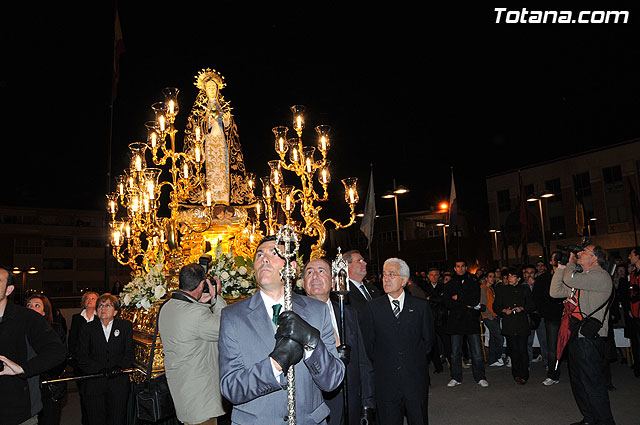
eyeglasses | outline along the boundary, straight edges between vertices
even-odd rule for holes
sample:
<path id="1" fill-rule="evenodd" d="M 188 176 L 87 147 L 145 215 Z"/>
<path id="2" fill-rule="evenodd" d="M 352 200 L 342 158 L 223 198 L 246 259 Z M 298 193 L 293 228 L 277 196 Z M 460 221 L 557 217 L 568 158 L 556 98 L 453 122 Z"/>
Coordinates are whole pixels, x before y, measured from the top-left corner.
<path id="1" fill-rule="evenodd" d="M 365 262 L 364 258 L 359 258 L 361 259 L 356 259 L 351 261 L 351 263 L 355 262 L 359 263 L 363 263 Z"/>
<path id="2" fill-rule="evenodd" d="M 111 304 L 101 304 L 97 306 L 98 309 L 103 308 L 111 308 L 115 307 Z"/>
<path id="3" fill-rule="evenodd" d="M 581 250 L 583 251 L 581 252 L 588 252 L 592 254 L 593 255 L 595 255 L 594 251 L 587 248 L 585 248 Z"/>
<path id="4" fill-rule="evenodd" d="M 382 277 L 389 277 L 393 279 L 400 276 L 403 276 L 392 271 L 388 272 L 389 271 L 383 271 L 382 275 L 384 276 Z"/>

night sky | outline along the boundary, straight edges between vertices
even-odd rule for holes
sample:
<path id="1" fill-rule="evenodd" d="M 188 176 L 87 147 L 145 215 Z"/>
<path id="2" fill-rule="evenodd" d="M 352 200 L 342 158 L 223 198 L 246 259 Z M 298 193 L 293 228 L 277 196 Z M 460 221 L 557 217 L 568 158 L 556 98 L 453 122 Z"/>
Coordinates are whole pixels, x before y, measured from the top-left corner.
<path id="1" fill-rule="evenodd" d="M 181 131 L 198 89 L 192 84 L 199 69 L 210 67 L 222 72 L 228 85 L 222 92 L 233 108 L 248 171 L 267 175 L 266 159 L 274 159 L 272 127 L 291 124 L 290 105 L 301 104 L 307 106 L 306 144 L 316 144 L 312 126 L 329 123 L 334 130 L 330 155 L 337 211 L 345 211 L 340 178 L 358 176 L 362 209 L 372 163 L 378 196 L 391 187 L 393 179 L 412 190 L 399 201 L 402 210 L 424 209 L 449 196 L 450 166 L 454 171 L 461 208 L 484 212 L 485 176 L 640 137 L 640 16 L 622 2 L 580 2 L 581 9 L 631 10 L 629 24 L 543 25 L 495 24 L 497 3 L 468 6 L 459 3 L 418 8 L 418 2 L 389 2 L 384 8 L 368 5 L 358 9 L 346 4 L 269 2 L 257 7 L 244 2 L 178 2 L 170 7 L 154 2 L 121 2 L 119 8 L 126 51 L 121 56 L 120 78 L 113 112 L 112 173 L 115 178 L 126 164 L 127 144 L 145 138 L 144 122 L 153 118 L 150 104 L 162 100 L 161 89 L 170 85 L 181 89 L 178 127 Z M 79 8 L 71 5 L 11 6 L 4 17 L 3 33 L 9 59 L 1 66 L 3 173 L 0 204 L 100 209 L 105 205 L 113 37 L 111 5 L 93 1 Z M 393 201 L 377 199 L 378 212 L 391 214 Z M 557 2 L 527 8 L 559 9 Z"/>

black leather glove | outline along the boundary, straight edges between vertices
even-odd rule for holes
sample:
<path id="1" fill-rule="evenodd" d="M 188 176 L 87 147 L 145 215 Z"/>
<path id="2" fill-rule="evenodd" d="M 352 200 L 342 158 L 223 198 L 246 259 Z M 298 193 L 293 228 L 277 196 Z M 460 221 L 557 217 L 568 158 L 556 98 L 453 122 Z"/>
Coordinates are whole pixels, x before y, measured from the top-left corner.
<path id="1" fill-rule="evenodd" d="M 376 412 L 375 408 L 367 407 L 362 406 L 361 412 L 360 425 L 373 425 L 377 423 L 376 418 Z"/>
<path id="2" fill-rule="evenodd" d="M 343 344 L 337 347 L 338 357 L 342 360 L 345 365 L 345 366 L 349 364 L 351 347 L 349 345 Z"/>
<path id="3" fill-rule="evenodd" d="M 285 373 L 288 371 L 289 367 L 298 363 L 302 359 L 304 350 L 301 344 L 290 338 L 283 337 L 276 340 L 276 344 L 273 351 L 268 356 L 277 362 Z"/>
<path id="4" fill-rule="evenodd" d="M 315 349 L 320 339 L 320 332 L 309 324 L 296 313 L 292 311 L 283 311 L 278 317 L 278 328 L 275 335 L 276 339 L 284 337 L 292 339 L 303 345 L 304 348 Z"/>

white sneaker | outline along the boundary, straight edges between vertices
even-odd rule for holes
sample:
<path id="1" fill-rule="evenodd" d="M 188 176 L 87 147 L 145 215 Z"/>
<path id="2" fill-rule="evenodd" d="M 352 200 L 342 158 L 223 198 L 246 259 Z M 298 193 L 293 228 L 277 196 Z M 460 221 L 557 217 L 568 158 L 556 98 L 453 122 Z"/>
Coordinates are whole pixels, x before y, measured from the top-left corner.
<path id="1" fill-rule="evenodd" d="M 487 388 L 489 385 L 488 381 L 486 379 L 482 379 L 478 381 L 478 385 L 479 385 L 483 388 Z"/>
<path id="2" fill-rule="evenodd" d="M 460 382 L 454 379 L 452 379 L 448 382 L 447 386 L 450 387 L 454 387 L 462 384 L 462 382 Z"/>
<path id="3" fill-rule="evenodd" d="M 560 383 L 559 382 L 559 380 L 554 380 L 550 378 L 546 378 L 542 383 L 543 385 L 548 386 L 549 386 Z"/>
<path id="4" fill-rule="evenodd" d="M 539 354 L 538 356 L 532 359 L 532 363 L 536 363 L 541 361 L 543 360 L 542 355 Z"/>
<path id="5" fill-rule="evenodd" d="M 504 366 L 504 361 L 502 359 L 498 359 L 497 361 L 489 365 L 491 367 L 499 367 Z"/>
<path id="6" fill-rule="evenodd" d="M 505 365 L 510 368 L 512 367 L 511 361 L 510 357 L 506 357 L 505 361 L 504 362 Z"/>

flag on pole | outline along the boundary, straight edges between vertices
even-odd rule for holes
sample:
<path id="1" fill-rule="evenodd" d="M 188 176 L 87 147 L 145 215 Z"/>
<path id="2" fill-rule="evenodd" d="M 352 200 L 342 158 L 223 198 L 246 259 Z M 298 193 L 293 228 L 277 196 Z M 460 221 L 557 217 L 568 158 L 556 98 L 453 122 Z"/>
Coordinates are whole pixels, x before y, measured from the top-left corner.
<path id="1" fill-rule="evenodd" d="M 584 205 L 582 196 L 578 190 L 577 180 L 577 176 L 573 175 L 574 186 L 575 194 L 575 203 L 576 225 L 576 231 L 578 236 L 584 236 L 585 220 L 585 216 Z"/>
<path id="2" fill-rule="evenodd" d="M 113 63 L 112 86 L 112 102 L 115 100 L 116 96 L 118 80 L 119 80 L 119 72 L 120 56 L 125 50 L 122 31 L 120 23 L 119 15 L 117 7 L 115 11 L 114 34 L 114 59 Z"/>
<path id="3" fill-rule="evenodd" d="M 449 220 L 450 232 L 454 232 L 457 225 L 458 218 L 457 215 L 457 208 L 458 210 L 455 185 L 453 171 L 451 167 L 451 183 L 449 203 Z"/>
<path id="4" fill-rule="evenodd" d="M 373 169 L 371 168 L 370 180 L 365 205 L 364 216 L 361 223 L 360 229 L 364 234 L 368 241 L 368 249 L 370 253 L 370 247 L 373 239 L 374 227 L 374 223 L 376 214 L 375 201 L 374 185 L 373 176 Z"/>

